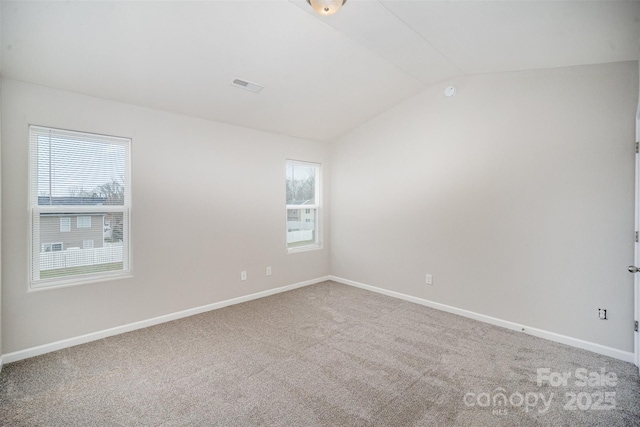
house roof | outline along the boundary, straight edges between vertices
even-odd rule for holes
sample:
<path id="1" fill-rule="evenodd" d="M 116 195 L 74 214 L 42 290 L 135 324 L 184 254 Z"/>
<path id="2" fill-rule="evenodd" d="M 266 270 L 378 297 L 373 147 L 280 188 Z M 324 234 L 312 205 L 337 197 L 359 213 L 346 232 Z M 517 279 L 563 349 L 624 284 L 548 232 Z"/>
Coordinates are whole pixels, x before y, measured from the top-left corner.
<path id="1" fill-rule="evenodd" d="M 89 216 L 104 216 L 107 214 L 105 213 L 95 213 L 91 212 L 93 213 L 42 213 L 41 216 L 47 216 L 66 217 L 70 217 Z"/>
<path id="2" fill-rule="evenodd" d="M 53 205 L 54 206 L 68 206 L 89 205 L 87 206 L 96 205 L 104 205 L 107 199 L 103 197 L 79 197 L 65 196 L 61 197 L 57 196 L 52 197 L 46 196 L 38 196 L 38 205 L 41 206 Z"/>

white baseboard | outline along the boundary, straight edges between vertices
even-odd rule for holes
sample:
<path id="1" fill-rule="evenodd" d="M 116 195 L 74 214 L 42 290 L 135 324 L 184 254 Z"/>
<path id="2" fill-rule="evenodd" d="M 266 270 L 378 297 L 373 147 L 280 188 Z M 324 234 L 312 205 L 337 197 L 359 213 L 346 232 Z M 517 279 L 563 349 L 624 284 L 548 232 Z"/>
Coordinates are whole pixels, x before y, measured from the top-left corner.
<path id="1" fill-rule="evenodd" d="M 432 308 L 480 321 L 490 324 L 525 333 L 530 335 L 582 349 L 631 363 L 635 363 L 634 353 L 621 350 L 586 341 L 579 339 L 519 324 L 466 310 L 428 300 L 360 283 L 355 281 L 334 276 L 329 276 L 330 280 L 404 300 Z"/>
<path id="2" fill-rule="evenodd" d="M 534 336 L 611 357 L 631 363 L 635 362 L 634 353 L 624 351 L 579 339 L 523 325 L 443 304 L 424 299 L 334 276 L 327 276 L 314 279 L 210 304 L 116 327 L 10 353 L 5 354 L 0 357 L 0 372 L 4 363 L 9 363 L 112 336 L 206 312 L 303 287 L 329 280 L 397 298 L 432 308 L 513 330 L 522 332 Z"/>
<path id="3" fill-rule="evenodd" d="M 0 370 L 3 363 L 9 363 L 78 345 L 116 335 L 183 318 L 202 313 L 276 294 L 303 287 L 329 280 L 329 276 L 318 278 L 281 287 L 267 290 L 243 296 L 160 316 L 120 326 L 42 345 L 2 355 L 0 359 Z"/>

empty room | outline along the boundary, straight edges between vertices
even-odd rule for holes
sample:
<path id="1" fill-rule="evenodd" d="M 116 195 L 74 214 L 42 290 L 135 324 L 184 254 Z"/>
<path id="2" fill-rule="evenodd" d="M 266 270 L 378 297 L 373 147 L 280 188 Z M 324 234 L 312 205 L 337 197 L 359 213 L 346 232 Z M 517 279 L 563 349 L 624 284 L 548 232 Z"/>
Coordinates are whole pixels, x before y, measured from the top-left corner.
<path id="1" fill-rule="evenodd" d="M 640 248 L 639 107 L 640 1 L 275 0 L 174 1 L 0 1 L 0 280 L 0 426 L 640 426 Z"/>

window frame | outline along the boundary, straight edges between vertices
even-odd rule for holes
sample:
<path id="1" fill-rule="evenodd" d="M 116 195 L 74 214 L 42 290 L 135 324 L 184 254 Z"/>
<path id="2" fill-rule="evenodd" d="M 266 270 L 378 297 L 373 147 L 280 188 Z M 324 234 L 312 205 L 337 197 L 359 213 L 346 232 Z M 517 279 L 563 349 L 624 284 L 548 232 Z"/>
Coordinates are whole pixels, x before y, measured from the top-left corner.
<path id="1" fill-rule="evenodd" d="M 30 124 L 28 128 L 29 166 L 29 246 L 30 250 L 29 265 L 29 292 L 38 291 L 132 277 L 131 236 L 132 196 L 131 167 L 131 138 L 107 135 L 89 132 L 68 130 Z M 63 139 L 65 135 L 71 138 L 83 138 L 89 141 L 109 144 L 120 145 L 124 147 L 124 199 L 122 205 L 38 205 L 38 135 L 49 133 Z M 40 271 L 40 220 L 42 214 L 50 214 L 83 216 L 102 215 L 108 213 L 121 213 L 123 222 L 122 241 L 122 269 L 78 274 L 71 274 L 53 278 L 41 278 Z"/>
<path id="2" fill-rule="evenodd" d="M 291 159 L 286 159 L 285 164 L 285 245 L 289 254 L 314 250 L 322 249 L 322 196 L 322 163 L 317 162 L 303 161 Z M 298 165 L 315 168 L 315 185 L 314 204 L 286 204 L 286 184 L 289 165 Z M 296 246 L 290 246 L 288 240 L 288 234 L 289 230 L 288 226 L 289 210 L 304 210 L 315 211 L 315 225 L 314 242 L 309 244 Z"/>
<path id="3" fill-rule="evenodd" d="M 71 218 L 69 217 L 60 217 L 60 232 L 63 233 L 71 232 Z M 65 223 L 63 227 L 63 222 Z"/>
<path id="4" fill-rule="evenodd" d="M 92 219 L 91 221 L 92 216 L 90 215 L 79 215 L 77 216 L 76 217 L 76 227 L 77 229 L 86 228 L 91 228 L 92 226 Z M 88 225 L 84 225 L 84 218 L 88 218 Z M 82 217 L 83 221 L 82 226 L 80 220 Z"/>

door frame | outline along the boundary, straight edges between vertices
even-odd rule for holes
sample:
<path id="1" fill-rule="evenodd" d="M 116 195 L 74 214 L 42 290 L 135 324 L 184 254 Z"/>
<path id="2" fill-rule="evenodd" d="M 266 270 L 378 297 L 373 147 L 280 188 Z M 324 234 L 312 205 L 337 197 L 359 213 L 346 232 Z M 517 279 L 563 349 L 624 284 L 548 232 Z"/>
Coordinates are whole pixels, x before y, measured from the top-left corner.
<path id="1" fill-rule="evenodd" d="M 640 154 L 638 148 L 640 141 L 640 102 L 639 100 L 636 116 L 636 132 L 635 139 L 636 143 L 635 166 L 635 225 L 636 237 L 634 247 L 634 266 L 640 266 L 640 242 L 638 242 L 638 231 L 640 231 Z M 640 273 L 633 274 L 634 280 L 634 319 L 636 322 L 640 321 Z M 640 332 L 634 331 L 634 362 L 640 373 Z"/>

